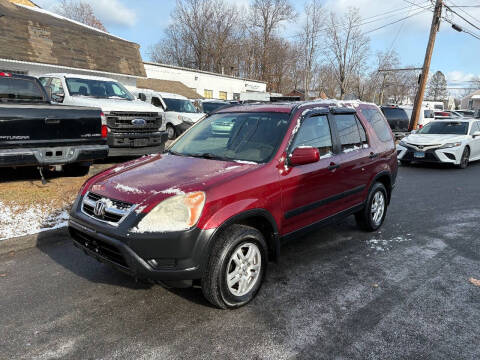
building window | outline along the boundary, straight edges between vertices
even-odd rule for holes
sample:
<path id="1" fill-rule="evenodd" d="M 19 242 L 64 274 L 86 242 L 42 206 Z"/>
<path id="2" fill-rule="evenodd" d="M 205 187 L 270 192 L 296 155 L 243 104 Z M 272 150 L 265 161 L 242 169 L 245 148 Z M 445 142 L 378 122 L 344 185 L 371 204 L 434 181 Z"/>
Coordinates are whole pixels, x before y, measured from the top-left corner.
<path id="1" fill-rule="evenodd" d="M 240 94 L 238 93 L 233 93 L 233 100 L 240 100 Z"/>
<path id="2" fill-rule="evenodd" d="M 205 89 L 204 92 L 204 97 L 207 99 L 212 99 L 213 97 L 213 90 L 209 90 Z"/>
<path id="3" fill-rule="evenodd" d="M 219 99 L 223 100 L 227 100 L 227 92 L 221 91 L 219 91 Z"/>

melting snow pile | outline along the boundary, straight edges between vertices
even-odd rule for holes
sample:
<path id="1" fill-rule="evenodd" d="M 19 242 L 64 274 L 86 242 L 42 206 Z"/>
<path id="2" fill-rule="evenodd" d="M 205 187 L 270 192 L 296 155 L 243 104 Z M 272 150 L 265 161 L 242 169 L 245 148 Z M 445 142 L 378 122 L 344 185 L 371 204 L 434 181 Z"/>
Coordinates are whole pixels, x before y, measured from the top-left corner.
<path id="1" fill-rule="evenodd" d="M 0 201 L 0 240 L 4 240 L 9 238 L 33 234 L 48 230 L 56 229 L 67 226 L 67 222 L 69 217 L 66 206 L 56 210 L 53 206 L 36 204 L 28 206 L 10 205 Z"/>

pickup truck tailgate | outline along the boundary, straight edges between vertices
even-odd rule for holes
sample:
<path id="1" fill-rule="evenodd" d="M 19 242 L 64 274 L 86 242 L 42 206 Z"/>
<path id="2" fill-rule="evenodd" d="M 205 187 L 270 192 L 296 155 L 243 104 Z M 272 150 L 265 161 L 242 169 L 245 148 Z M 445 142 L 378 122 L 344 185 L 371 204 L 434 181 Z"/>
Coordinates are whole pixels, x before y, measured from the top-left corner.
<path id="1" fill-rule="evenodd" d="M 101 133 L 100 109 L 64 106 L 40 105 L 26 105 L 19 107 L 19 104 L 0 104 L 0 143 L 2 147 L 15 147 L 19 145 L 23 147 L 30 145 L 37 145 L 48 142 L 48 146 L 61 145 L 65 143 L 72 144 L 100 144 L 104 143 Z"/>

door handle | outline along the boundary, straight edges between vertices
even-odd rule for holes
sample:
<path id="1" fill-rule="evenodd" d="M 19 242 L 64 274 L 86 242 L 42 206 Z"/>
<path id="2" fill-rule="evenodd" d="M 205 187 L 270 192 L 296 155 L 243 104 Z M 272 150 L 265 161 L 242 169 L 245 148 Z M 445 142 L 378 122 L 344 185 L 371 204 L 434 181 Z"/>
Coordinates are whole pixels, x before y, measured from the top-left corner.
<path id="1" fill-rule="evenodd" d="M 340 167 L 340 165 L 338 164 L 336 164 L 332 162 L 328 167 L 328 170 L 332 171 Z"/>
<path id="2" fill-rule="evenodd" d="M 60 119 L 50 118 L 45 118 L 45 124 L 50 125 L 56 124 L 60 124 Z"/>
<path id="3" fill-rule="evenodd" d="M 378 157 L 378 154 L 376 153 L 371 152 L 369 156 L 370 159 L 374 159 Z"/>

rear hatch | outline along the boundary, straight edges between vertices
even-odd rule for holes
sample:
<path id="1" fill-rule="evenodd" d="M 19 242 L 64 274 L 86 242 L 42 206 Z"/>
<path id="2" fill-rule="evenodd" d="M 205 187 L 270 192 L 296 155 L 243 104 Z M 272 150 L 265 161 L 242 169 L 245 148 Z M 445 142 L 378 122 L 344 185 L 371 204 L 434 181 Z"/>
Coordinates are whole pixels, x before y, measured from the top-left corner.
<path id="1" fill-rule="evenodd" d="M 388 122 L 393 132 L 408 132 L 410 120 L 408 115 L 404 109 L 396 107 L 381 107 L 382 111 L 387 119 Z"/>
<path id="2" fill-rule="evenodd" d="M 7 103 L 8 104 L 0 104 L 0 147 L 33 146 L 61 146 L 62 144 L 75 145 L 82 145 L 104 144 L 106 140 L 102 139 L 101 109 L 64 106 L 60 105 Z"/>

